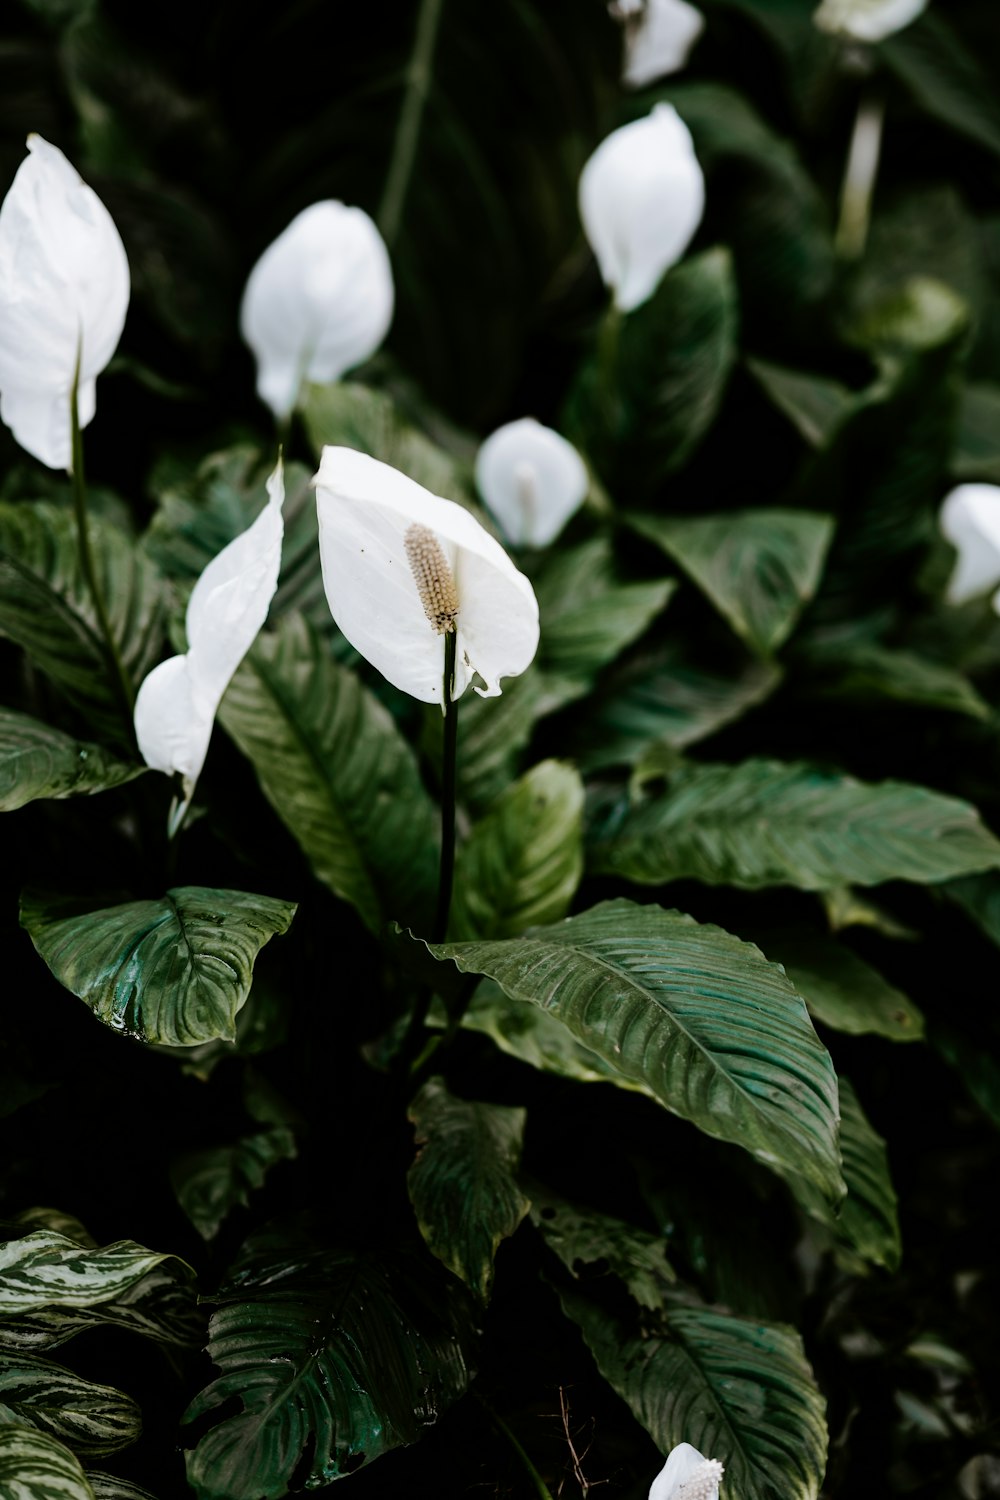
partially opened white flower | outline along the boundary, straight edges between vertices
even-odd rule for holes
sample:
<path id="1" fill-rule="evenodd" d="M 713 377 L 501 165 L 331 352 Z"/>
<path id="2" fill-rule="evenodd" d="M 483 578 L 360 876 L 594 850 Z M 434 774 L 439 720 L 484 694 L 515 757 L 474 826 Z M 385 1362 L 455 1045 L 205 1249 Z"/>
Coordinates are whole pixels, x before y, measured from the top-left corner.
<path id="1" fill-rule="evenodd" d="M 281 459 L 267 481 L 268 503 L 249 528 L 232 541 L 206 566 L 191 594 L 186 613 L 188 651 L 159 664 L 144 680 L 137 695 L 134 723 L 139 752 L 150 767 L 168 774 L 181 773 L 184 790 L 183 815 L 205 760 L 217 708 L 232 677 L 264 623 L 278 582 L 283 534 L 282 506 L 285 497 Z"/>
<path id="2" fill-rule="evenodd" d="M 929 0 L 823 0 L 814 16 L 814 22 L 821 30 L 862 42 L 876 43 L 908 26 L 926 9 Z"/>
<path id="3" fill-rule="evenodd" d="M 960 604 L 1000 585 L 1000 487 L 983 483 L 971 483 L 958 486 L 950 492 L 943 503 L 940 514 L 941 531 L 957 550 L 956 564 L 947 588 L 947 600 L 954 604 Z"/>
<path id="4" fill-rule="evenodd" d="M 704 29 L 704 16 L 685 0 L 613 0 L 610 11 L 625 25 L 625 53 L 623 80 L 630 87 L 639 88 L 659 78 L 675 73 L 684 67 L 696 42 Z"/>
<path id="5" fill-rule="evenodd" d="M 503 425 L 482 443 L 476 459 L 476 481 L 480 494 L 512 543 L 520 545 L 545 546 L 554 539 L 585 498 L 589 485 L 587 470 L 577 450 L 557 432 L 529 417 Z"/>
<path id="6" fill-rule="evenodd" d="M 81 428 L 93 420 L 96 404 L 96 379 L 112 357 L 124 325 L 130 294 L 129 267 L 120 236 L 106 208 L 58 148 L 33 133 L 27 140 L 29 155 L 21 164 L 0 209 L 0 416 L 23 448 L 54 470 L 71 467 L 71 392 L 79 360 L 78 409 Z"/>
<path id="7" fill-rule="evenodd" d="M 649 1492 L 649 1500 L 719 1500 L 719 1484 L 725 1470 L 720 1460 L 706 1459 L 692 1444 L 682 1443 L 672 1449 L 661 1472 L 654 1480 Z"/>
<path id="8" fill-rule="evenodd" d="M 394 287 L 388 251 L 375 224 L 362 209 L 329 199 L 306 207 L 265 251 L 252 270 L 242 299 L 240 329 L 258 361 L 257 392 L 280 420 L 294 409 L 303 379 L 328 384 L 372 355 L 383 341 L 391 323 L 394 306 Z"/>
<path id="9" fill-rule="evenodd" d="M 538 609 L 531 583 L 517 570 L 499 543 L 462 506 L 434 495 L 388 465 L 347 447 L 324 447 L 315 481 L 324 587 L 333 617 L 348 641 L 396 687 L 425 702 L 443 703 L 444 634 L 456 632 L 454 699 L 459 697 L 476 674 L 484 683 L 475 690 L 487 698 L 500 693 L 500 678 L 521 674 L 533 659 L 539 639 Z"/>
<path id="10" fill-rule="evenodd" d="M 649 115 L 613 131 L 597 148 L 584 167 L 578 188 L 582 223 L 606 285 L 612 290 L 616 307 L 627 313 L 651 297 L 665 272 L 680 259 L 701 222 L 705 201 L 704 179 L 688 128 L 671 105 L 658 104 Z"/>

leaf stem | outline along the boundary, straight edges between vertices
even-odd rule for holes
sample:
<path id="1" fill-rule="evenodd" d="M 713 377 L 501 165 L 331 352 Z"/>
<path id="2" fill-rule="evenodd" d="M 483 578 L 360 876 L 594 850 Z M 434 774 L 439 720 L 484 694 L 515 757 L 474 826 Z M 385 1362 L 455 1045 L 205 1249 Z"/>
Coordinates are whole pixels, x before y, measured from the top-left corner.
<path id="1" fill-rule="evenodd" d="M 407 70 L 406 92 L 396 131 L 387 179 L 377 217 L 378 227 L 387 245 L 391 248 L 398 235 L 418 144 L 422 121 L 431 83 L 431 68 L 443 0 L 422 0 L 417 21 L 414 45 Z"/>
<path id="2" fill-rule="evenodd" d="M 490 1421 L 501 1435 L 507 1440 L 519 1459 L 534 1489 L 540 1500 L 553 1500 L 552 1494 L 541 1475 L 535 1467 L 526 1451 L 511 1429 L 503 1420 L 491 1405 L 479 1392 L 475 1392 L 475 1397 L 485 1411 Z"/>
<path id="3" fill-rule="evenodd" d="M 112 669 L 114 690 L 130 732 L 133 718 L 134 692 L 130 678 L 115 641 L 102 589 L 95 569 L 89 534 L 82 434 L 79 419 L 78 397 L 80 366 L 79 346 L 70 399 L 71 433 L 71 458 L 74 507 L 81 567 L 92 601 Z"/>
<path id="4" fill-rule="evenodd" d="M 835 240 L 836 255 L 843 261 L 857 261 L 863 256 L 868 235 L 874 191 L 879 164 L 885 113 L 885 100 L 875 93 L 862 94 L 849 148 L 840 203 L 840 214 Z"/>
<path id="5" fill-rule="evenodd" d="M 456 802 L 457 740 L 458 703 L 453 697 L 457 640 L 457 631 L 451 630 L 444 634 L 443 706 L 444 712 L 441 803 L 441 820 L 442 834 L 438 900 L 431 941 L 439 943 L 446 941 L 454 874 Z"/>

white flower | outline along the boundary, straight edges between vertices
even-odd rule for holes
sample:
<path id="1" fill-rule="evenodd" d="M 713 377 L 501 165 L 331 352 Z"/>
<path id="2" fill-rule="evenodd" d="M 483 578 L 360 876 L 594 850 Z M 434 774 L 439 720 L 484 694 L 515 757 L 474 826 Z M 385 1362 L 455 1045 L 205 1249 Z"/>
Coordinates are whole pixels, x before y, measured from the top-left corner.
<path id="1" fill-rule="evenodd" d="M 390 466 L 347 447 L 324 447 L 315 481 L 324 586 L 333 617 L 348 641 L 396 687 L 425 702 L 443 703 L 444 633 L 456 631 L 455 699 L 477 674 L 486 686 L 475 690 L 487 698 L 500 693 L 500 678 L 523 673 L 533 658 L 539 640 L 538 607 L 530 582 L 516 569 L 499 543 L 462 506 L 434 495 Z"/>
<path id="2" fill-rule="evenodd" d="M 186 809 L 205 760 L 217 707 L 232 677 L 263 624 L 277 586 L 283 534 L 282 507 L 285 495 L 281 459 L 267 481 L 268 503 L 250 527 L 228 544 L 205 568 L 191 594 L 186 613 L 187 651 L 160 664 L 144 679 L 137 696 L 134 719 L 137 742 L 145 762 L 155 770 L 182 774 Z"/>
<path id="3" fill-rule="evenodd" d="M 119 234 L 106 208 L 58 148 L 33 133 L 27 140 L 29 155 L 21 164 L 0 209 L 0 416 L 21 446 L 52 469 L 71 467 L 71 391 L 79 359 L 78 411 L 81 428 L 93 420 L 96 404 L 96 379 L 113 355 L 124 325 L 130 290 L 128 262 Z"/>
<path id="4" fill-rule="evenodd" d="M 506 424 L 494 432 L 480 447 L 476 461 L 476 481 L 479 492 L 512 543 L 519 545 L 545 546 L 555 538 L 585 497 L 589 486 L 588 472 L 577 450 L 558 433 L 529 417 Z"/>
<path id="5" fill-rule="evenodd" d="M 859 42 L 876 43 L 901 30 L 915 20 L 927 8 L 928 0 L 823 0 L 814 16 L 814 22 L 821 30 L 846 37 Z"/>
<path id="6" fill-rule="evenodd" d="M 941 531 L 957 550 L 957 561 L 947 589 L 946 597 L 952 604 L 961 604 L 1000 584 L 1000 487 L 988 484 L 969 484 L 959 485 L 949 493 L 942 505 L 940 516 Z"/>
<path id="7" fill-rule="evenodd" d="M 639 88 L 657 79 L 679 71 L 685 66 L 696 42 L 704 29 L 705 22 L 700 12 L 685 0 L 621 0 L 614 0 L 610 8 L 613 15 L 625 24 L 625 62 L 622 80 L 632 88 Z"/>
<path id="8" fill-rule="evenodd" d="M 664 273 L 681 258 L 702 219 L 705 199 L 704 179 L 688 129 L 672 106 L 659 103 L 649 115 L 613 131 L 598 147 L 584 167 L 579 184 L 579 204 L 584 228 L 606 285 L 612 289 L 616 306 L 627 313 L 651 297 Z"/>
<path id="9" fill-rule="evenodd" d="M 681 1443 L 672 1449 L 661 1472 L 654 1480 L 649 1492 L 649 1500 L 719 1500 L 719 1484 L 724 1472 L 722 1463 L 714 1459 L 707 1459 L 689 1443 Z"/>
<path id="10" fill-rule="evenodd" d="M 372 355 L 380 346 L 390 326 L 394 305 L 394 287 L 388 252 L 374 221 L 361 209 L 328 199 L 304 209 L 265 251 L 252 270 L 242 299 L 240 329 L 258 361 L 257 392 L 279 419 L 287 417 L 295 405 L 303 379 L 329 384 Z"/>

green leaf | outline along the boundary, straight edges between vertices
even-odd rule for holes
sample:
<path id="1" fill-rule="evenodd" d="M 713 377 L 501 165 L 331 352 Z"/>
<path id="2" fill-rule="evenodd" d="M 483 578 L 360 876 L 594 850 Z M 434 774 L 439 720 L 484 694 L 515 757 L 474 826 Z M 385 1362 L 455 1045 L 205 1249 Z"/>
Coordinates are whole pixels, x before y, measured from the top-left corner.
<path id="1" fill-rule="evenodd" d="M 143 1041 L 188 1047 L 215 1038 L 235 1039 L 235 1018 L 249 994 L 256 956 L 272 936 L 287 931 L 297 905 L 243 892 L 179 886 L 161 898 L 96 909 L 84 899 L 24 895 L 20 921 L 54 976 L 110 1027 Z"/>
<path id="2" fill-rule="evenodd" d="M 955 713 L 982 720 L 989 719 L 991 709 L 965 676 L 953 668 L 928 660 L 914 652 L 871 645 L 857 645 L 844 650 L 807 652 L 804 657 L 806 672 L 806 690 L 822 696 L 877 702 L 887 700 Z"/>
<path id="3" fill-rule="evenodd" d="M 0 1494 L 13 1500 L 94 1500 L 94 1493 L 78 1461 L 68 1449 L 49 1435 L 18 1424 L 0 1422 Z"/>
<path id="4" fill-rule="evenodd" d="M 188 1456 L 188 1479 L 198 1496 L 210 1500 L 275 1500 L 285 1494 L 294 1474 L 298 1485 L 314 1489 L 352 1472 L 398 1446 L 411 1442 L 466 1390 L 470 1379 L 471 1325 L 459 1284 L 449 1279 L 450 1294 L 445 1289 L 442 1270 L 402 1255 L 374 1259 L 348 1251 L 307 1249 L 279 1256 L 277 1248 L 256 1253 L 251 1242 L 249 1263 L 233 1272 L 232 1287 L 211 1319 L 208 1352 L 222 1373 L 189 1405 L 184 1421 L 208 1417 L 215 1422 Z"/>
<path id="5" fill-rule="evenodd" d="M 541 1232 L 546 1243 L 574 1276 L 580 1277 L 584 1272 L 610 1274 L 621 1280 L 634 1300 L 643 1307 L 653 1311 L 662 1307 L 664 1288 L 677 1281 L 676 1275 L 666 1259 L 664 1239 L 592 1209 L 574 1205 L 551 1195 L 541 1195 L 533 1191 L 531 1214 L 533 1223 Z"/>
<path id="6" fill-rule="evenodd" d="M 441 1078 L 430 1078 L 409 1106 L 408 1117 L 415 1127 L 417 1154 L 407 1174 L 407 1187 L 422 1236 L 433 1254 L 485 1303 L 489 1302 L 493 1284 L 495 1255 L 500 1242 L 515 1232 L 531 1205 L 516 1181 L 527 1111 L 494 1104 L 462 1100 L 450 1094 Z"/>
<path id="7" fill-rule="evenodd" d="M 599 535 L 575 547 L 554 548 L 535 583 L 540 615 L 540 663 L 544 669 L 561 677 L 580 678 L 589 683 L 602 667 L 616 659 L 629 644 L 640 636 L 665 607 L 677 586 L 670 578 L 622 584 L 617 575 L 610 541 Z"/>
<path id="8" fill-rule="evenodd" d="M 594 871 L 616 874 L 641 884 L 660 885 L 683 877 L 752 889 L 780 884 L 816 891 L 850 882 L 865 886 L 896 879 L 928 884 L 1000 864 L 1000 844 L 980 821 L 976 810 L 966 803 L 905 782 L 862 783 L 845 774 L 803 764 L 750 760 L 735 766 L 705 764 L 684 768 L 672 778 L 667 792 L 629 811 L 618 829 L 593 847 L 591 861 Z"/>
<path id="9" fill-rule="evenodd" d="M 804 1173 L 835 1201 L 840 1191 L 835 1075 L 828 1055 L 812 1029 L 803 1003 L 780 968 L 767 962 L 756 947 L 682 914 L 619 900 L 606 902 L 585 913 L 510 941 L 427 945 L 438 958 L 451 958 L 462 972 L 486 974 L 500 984 L 511 999 L 537 1005 L 563 1024 L 580 1042 L 671 1111 L 693 1122 L 707 1134 L 737 1143 L 771 1166 Z"/>
<path id="10" fill-rule="evenodd" d="M 338 896 L 352 904 L 372 932 L 379 932 L 387 919 L 396 918 L 418 925 L 432 905 L 436 883 L 439 836 L 436 812 L 421 782 L 416 760 L 389 713 L 347 668 L 339 666 L 301 618 L 284 618 L 275 634 L 261 634 L 233 679 L 218 712 L 223 726 L 252 764 L 265 795 L 303 849 L 317 878 Z"/>
<path id="11" fill-rule="evenodd" d="M 958 905 L 993 943 L 1000 947 L 1000 875 L 989 873 L 968 876 L 948 882 L 942 888 L 943 894 Z"/>
<path id="12" fill-rule="evenodd" d="M 756 651 L 766 656 L 781 646 L 791 633 L 803 609 L 816 591 L 835 526 L 832 517 L 794 511 L 773 509 L 740 511 L 693 518 L 630 516 L 630 525 L 660 545 L 689 575 L 739 635 Z"/>
<path id="13" fill-rule="evenodd" d="M 0 504 L 0 633 L 22 646 L 36 666 L 50 678 L 86 716 L 93 728 L 121 737 L 131 735 L 131 726 L 122 724 L 111 665 L 82 570 L 73 512 L 45 503 L 15 505 Z M 157 661 L 163 640 L 164 608 L 162 584 L 150 561 L 136 548 L 132 540 L 107 521 L 91 518 L 89 529 L 96 573 L 104 593 L 113 637 L 132 682 L 137 685 Z"/>
<path id="14" fill-rule="evenodd" d="M 944 124 L 1000 156 L 1000 115 L 991 81 L 983 72 L 976 57 L 968 50 L 941 14 L 930 12 L 885 41 L 879 49 L 892 70 L 907 86 L 922 107 Z"/>
<path id="15" fill-rule="evenodd" d="M 11 811 L 37 799 L 61 798 L 104 791 L 127 782 L 144 773 L 145 767 L 120 761 L 100 746 L 77 740 L 46 724 L 13 710 L 0 708 L 0 811 Z"/>
<path id="16" fill-rule="evenodd" d="M 182 1263 L 169 1257 L 169 1262 L 138 1278 L 110 1300 L 78 1307 L 67 1302 L 65 1297 L 6 1317 L 0 1309 L 0 1348 L 30 1352 L 46 1351 L 60 1346 L 77 1335 L 97 1327 L 113 1327 L 144 1336 L 157 1343 L 188 1349 L 199 1346 L 204 1340 L 204 1319 L 198 1309 L 190 1272 Z"/>
<path id="17" fill-rule="evenodd" d="M 0 1405 L 13 1414 L 13 1420 L 33 1427 L 64 1443 L 81 1458 L 99 1457 L 115 1452 L 137 1440 L 142 1430 L 141 1412 L 134 1400 L 115 1389 L 89 1382 L 52 1362 L 29 1356 L 0 1353 Z"/>
<path id="18" fill-rule="evenodd" d="M 584 790 L 577 771 L 561 762 L 547 761 L 533 768 L 501 796 L 486 816 L 475 827 L 458 854 L 451 931 L 456 939 L 515 937 L 527 927 L 560 919 L 568 910 L 583 872 L 582 817 Z"/>
<path id="19" fill-rule="evenodd" d="M 280 1126 L 242 1137 L 233 1145 L 209 1148 L 185 1154 L 172 1164 L 170 1173 L 172 1186 L 181 1208 L 202 1237 L 207 1240 L 213 1239 L 233 1209 L 248 1206 L 250 1193 L 263 1186 L 268 1170 L 278 1162 L 294 1158 L 297 1154 L 294 1135 L 291 1129 Z"/>
<path id="20" fill-rule="evenodd" d="M 157 1500 L 150 1492 L 129 1480 L 95 1470 L 87 1470 L 86 1477 L 93 1492 L 94 1500 Z"/>
<path id="21" fill-rule="evenodd" d="M 924 1036 L 924 1017 L 911 1000 L 850 949 L 823 934 L 801 930 L 783 930 L 774 934 L 759 934 L 758 943 L 772 961 L 780 962 L 814 1018 L 837 1031 L 853 1035 L 871 1033 L 899 1042 L 917 1041 Z"/>
<path id="22" fill-rule="evenodd" d="M 951 473 L 958 480 L 1000 483 L 1000 385 L 984 383 L 964 385 L 960 396 L 954 446 L 951 461 Z"/>
<path id="23" fill-rule="evenodd" d="M 776 407 L 791 421 L 805 441 L 812 447 L 822 447 L 832 438 L 840 424 L 849 415 L 854 399 L 853 393 L 839 382 L 823 376 L 794 371 L 756 359 L 747 359 L 747 367 Z"/>

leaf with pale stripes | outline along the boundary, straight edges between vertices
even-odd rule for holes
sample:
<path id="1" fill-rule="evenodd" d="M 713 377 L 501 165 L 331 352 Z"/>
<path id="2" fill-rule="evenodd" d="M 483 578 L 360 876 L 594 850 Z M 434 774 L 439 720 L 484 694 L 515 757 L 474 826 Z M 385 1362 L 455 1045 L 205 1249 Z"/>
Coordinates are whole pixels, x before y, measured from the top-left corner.
<path id="1" fill-rule="evenodd" d="M 19 1424 L 0 1421 L 0 1495 L 6 1500 L 95 1500 L 94 1493 L 77 1459 L 65 1446 L 47 1434 Z"/>
<path id="2" fill-rule="evenodd" d="M 110 1387 L 90 1382 L 52 1362 L 27 1355 L 0 1352 L 0 1405 L 13 1414 L 13 1420 L 32 1426 L 64 1443 L 81 1458 L 100 1457 L 115 1452 L 137 1440 L 141 1434 L 142 1422 L 139 1407 L 130 1397 Z"/>
<path id="3" fill-rule="evenodd" d="M 130 1240 L 90 1249 L 54 1231 L 40 1230 L 0 1245 L 0 1319 L 17 1318 L 44 1308 L 84 1308 L 112 1302 L 132 1291 L 152 1271 L 170 1260 L 184 1270 L 184 1263 L 169 1254 L 153 1252 Z"/>

